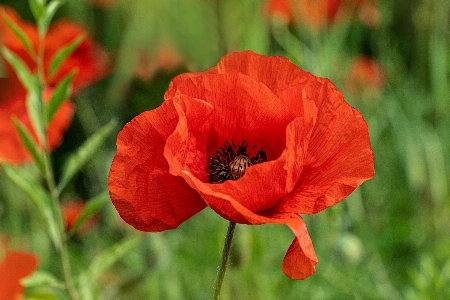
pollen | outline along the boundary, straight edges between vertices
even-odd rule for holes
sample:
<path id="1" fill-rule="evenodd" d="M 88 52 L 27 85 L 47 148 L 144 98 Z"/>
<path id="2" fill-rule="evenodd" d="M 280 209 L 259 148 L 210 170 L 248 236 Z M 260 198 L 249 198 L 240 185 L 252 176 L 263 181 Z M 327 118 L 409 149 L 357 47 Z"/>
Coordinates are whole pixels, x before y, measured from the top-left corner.
<path id="1" fill-rule="evenodd" d="M 240 178 L 244 175 L 247 168 L 253 165 L 267 161 L 266 153 L 262 148 L 258 150 L 255 156 L 251 157 L 249 153 L 247 153 L 248 143 L 244 140 L 241 145 L 236 146 L 233 141 L 230 145 L 229 141 L 225 141 L 224 146 L 219 148 L 216 152 L 215 156 L 210 159 L 210 163 L 207 170 L 212 171 L 208 174 L 209 182 L 212 183 L 221 183 L 227 180 L 236 180 Z M 251 150 L 255 149 L 257 146 L 253 146 Z"/>

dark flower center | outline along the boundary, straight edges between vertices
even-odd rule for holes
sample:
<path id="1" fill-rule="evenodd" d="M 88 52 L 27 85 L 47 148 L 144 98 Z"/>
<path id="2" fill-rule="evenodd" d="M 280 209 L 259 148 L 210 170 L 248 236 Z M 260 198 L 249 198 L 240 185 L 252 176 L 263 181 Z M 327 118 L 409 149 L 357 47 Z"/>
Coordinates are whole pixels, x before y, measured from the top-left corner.
<path id="1" fill-rule="evenodd" d="M 248 142 L 244 140 L 241 145 L 236 146 L 232 140 L 231 144 L 227 141 L 225 141 L 224 146 L 219 148 L 216 152 L 215 156 L 211 158 L 208 168 L 211 172 L 208 176 L 210 183 L 221 183 L 227 180 L 236 180 L 243 176 L 245 173 L 246 168 L 259 163 L 267 161 L 266 153 L 262 148 L 258 150 L 255 156 L 251 157 L 249 153 L 247 153 L 248 146 Z M 255 149 L 257 146 L 253 146 L 251 150 Z"/>

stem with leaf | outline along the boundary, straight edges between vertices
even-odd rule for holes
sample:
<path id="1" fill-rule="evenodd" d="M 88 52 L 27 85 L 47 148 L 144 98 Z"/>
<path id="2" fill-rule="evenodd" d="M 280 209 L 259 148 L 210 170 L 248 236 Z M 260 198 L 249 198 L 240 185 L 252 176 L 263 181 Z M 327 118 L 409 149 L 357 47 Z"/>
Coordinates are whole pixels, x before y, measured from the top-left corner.
<path id="1" fill-rule="evenodd" d="M 78 295 L 74 283 L 72 275 L 67 244 L 67 239 L 64 222 L 61 210 L 60 201 L 60 193 L 56 186 L 48 144 L 46 133 L 42 137 L 41 143 L 43 146 L 43 157 L 45 173 L 44 175 L 51 197 L 54 215 L 56 219 L 59 231 L 60 241 L 61 241 L 59 249 L 61 260 L 63 274 L 67 290 L 71 299 L 78 299 Z M 46 30 L 39 31 L 39 36 L 38 53 L 36 59 L 39 83 L 38 94 L 40 98 L 39 102 L 43 104 L 44 103 L 43 94 L 46 84 L 45 80 L 44 51 L 44 41 Z M 41 120 L 44 124 L 48 124 L 46 121 L 46 116 L 45 109 L 42 109 L 40 114 Z"/>

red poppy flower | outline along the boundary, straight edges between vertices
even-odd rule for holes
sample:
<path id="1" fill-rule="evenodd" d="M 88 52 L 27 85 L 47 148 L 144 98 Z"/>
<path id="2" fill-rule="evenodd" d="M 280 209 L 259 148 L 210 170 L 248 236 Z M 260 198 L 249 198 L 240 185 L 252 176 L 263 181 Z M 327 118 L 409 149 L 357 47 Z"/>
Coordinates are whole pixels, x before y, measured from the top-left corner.
<path id="1" fill-rule="evenodd" d="M 20 280 L 30 275 L 37 268 L 38 260 L 36 256 L 31 253 L 15 251 L 7 253 L 0 265 L 0 300 L 22 299 L 22 295 L 24 291 L 24 287 L 21 285 Z"/>
<path id="2" fill-rule="evenodd" d="M 117 137 L 117 151 L 111 167 L 108 185 L 112 201 L 122 218 L 137 229 L 145 231 L 160 231 L 174 228 L 207 206 L 229 221 L 245 224 L 285 224 L 294 232 L 295 238 L 288 250 L 283 263 L 283 272 L 292 279 L 304 279 L 315 271 L 317 259 L 304 222 L 299 214 L 313 214 L 337 203 L 374 174 L 373 157 L 366 123 L 360 113 L 346 103 L 342 95 L 329 80 L 317 77 L 300 69 L 285 58 L 264 56 L 248 51 L 228 54 L 214 68 L 202 73 L 188 73 L 177 76 L 170 85 L 162 105 L 156 109 L 142 113 L 125 126 Z"/>
<path id="3" fill-rule="evenodd" d="M 85 201 L 79 200 L 73 200 L 67 201 L 62 203 L 62 213 L 66 231 L 70 231 L 77 221 L 81 215 L 86 205 Z M 93 228 L 97 220 L 97 216 L 95 215 L 87 219 L 86 219 L 78 230 L 81 233 L 86 232 Z"/>
<path id="4" fill-rule="evenodd" d="M 363 56 L 359 56 L 354 59 L 351 64 L 346 80 L 346 87 L 348 91 L 354 94 L 359 94 L 363 93 L 371 95 L 375 95 L 379 94 L 382 89 L 384 85 L 385 79 L 385 74 L 383 67 L 375 60 L 369 57 Z"/>
<path id="5" fill-rule="evenodd" d="M 11 67 L 1 58 L 6 69 L 6 78 L 0 78 L 0 139 L 1 143 L 0 152 L 0 161 L 16 164 L 28 161 L 32 158 L 21 144 L 19 137 L 10 119 L 15 116 L 31 130 L 31 124 L 26 111 L 26 91 Z M 73 81 L 73 89 L 76 91 L 93 81 L 105 76 L 108 72 L 106 54 L 88 35 L 74 52 L 65 60 L 57 73 L 53 78 L 47 78 L 44 100 L 49 100 L 56 84 L 74 68 L 78 68 L 78 72 Z M 51 61 L 56 52 L 85 32 L 81 27 L 68 21 L 59 21 L 51 26 L 44 41 L 44 64 L 46 75 L 49 70 Z M 74 112 L 74 105 L 69 101 L 65 101 L 55 115 L 47 131 L 48 145 L 51 151 L 61 143 L 63 134 L 69 126 Z M 33 59 L 27 52 L 17 36 L 9 28 L 4 20 L 0 17 L 0 35 L 4 46 L 20 57 L 28 66 L 32 72 L 36 72 L 37 66 Z M 4 9 L 9 18 L 25 33 L 36 50 L 38 43 L 38 32 L 35 25 L 21 20 L 13 10 L 0 5 L 0 10 Z"/>

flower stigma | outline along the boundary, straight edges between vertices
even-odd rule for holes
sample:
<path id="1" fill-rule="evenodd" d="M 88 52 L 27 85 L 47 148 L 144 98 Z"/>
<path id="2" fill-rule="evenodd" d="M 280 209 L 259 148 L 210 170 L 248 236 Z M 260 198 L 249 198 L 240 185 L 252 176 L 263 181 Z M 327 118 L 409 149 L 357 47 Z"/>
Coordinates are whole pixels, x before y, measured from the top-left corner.
<path id="1" fill-rule="evenodd" d="M 216 152 L 215 156 L 211 158 L 208 168 L 212 172 L 208 174 L 209 182 L 212 183 L 221 183 L 227 180 L 236 180 L 242 177 L 245 173 L 245 169 L 253 165 L 267 161 L 267 157 L 266 153 L 262 148 L 258 150 L 255 156 L 251 157 L 249 153 L 247 153 L 248 143 L 245 139 L 240 145 L 236 146 L 232 140 L 231 144 L 227 141 L 225 141 L 224 146 L 219 148 Z M 255 149 L 257 146 L 253 146 L 251 150 Z"/>

